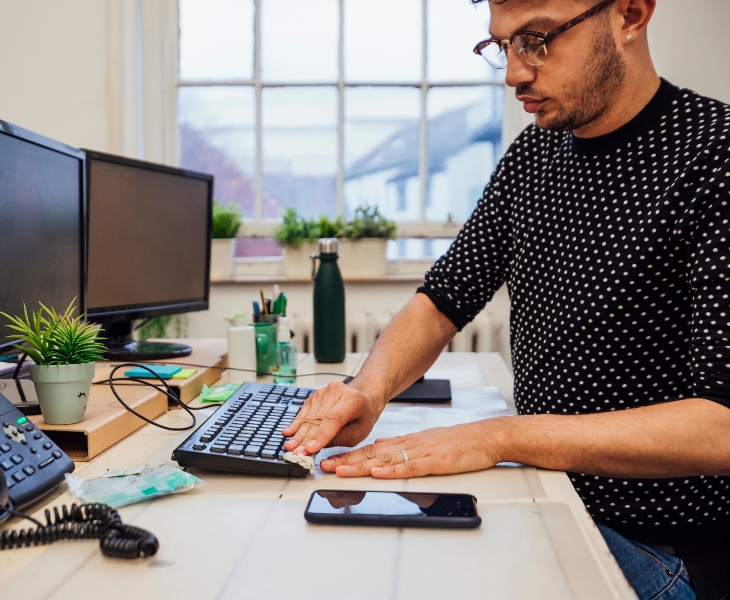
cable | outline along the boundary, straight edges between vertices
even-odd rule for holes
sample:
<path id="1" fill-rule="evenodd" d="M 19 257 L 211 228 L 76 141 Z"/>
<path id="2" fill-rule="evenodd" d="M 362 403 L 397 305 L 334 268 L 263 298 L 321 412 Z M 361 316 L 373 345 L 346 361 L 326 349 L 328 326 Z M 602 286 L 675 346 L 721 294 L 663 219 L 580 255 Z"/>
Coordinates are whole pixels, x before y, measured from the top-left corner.
<path id="1" fill-rule="evenodd" d="M 18 375 L 23 364 L 27 356 L 27 352 L 22 352 L 18 359 L 17 365 L 15 369 L 13 374 L 12 379 L 17 379 Z"/>
<path id="2" fill-rule="evenodd" d="M 166 381 L 146 365 L 134 363 L 121 363 L 114 367 L 107 381 L 114 396 L 128 411 L 146 422 L 159 428 L 171 431 L 184 431 L 192 429 L 198 424 L 193 410 L 201 410 L 210 406 L 218 406 L 221 404 L 211 404 L 197 408 L 191 408 L 181 401 Z M 118 393 L 115 386 L 115 381 L 121 381 L 126 382 L 131 381 L 154 388 L 165 395 L 189 414 L 192 419 L 192 423 L 184 427 L 172 427 L 160 424 L 140 414 L 127 405 Z M 143 379 L 137 378 L 114 378 L 116 371 L 125 366 L 139 367 L 147 370 L 162 383 L 165 389 L 163 389 L 159 386 Z"/>
<path id="3" fill-rule="evenodd" d="M 54 520 L 49 509 L 45 510 L 46 524 L 44 525 L 32 517 L 14 509 L 9 505 L 4 508 L 11 514 L 31 521 L 37 525 L 37 529 L 26 529 L 18 531 L 0 531 L 0 550 L 19 548 L 51 544 L 57 540 L 78 539 L 100 539 L 100 546 L 102 554 L 108 557 L 125 559 L 146 558 L 157 553 L 160 544 L 153 534 L 141 528 L 123 524 L 117 511 L 105 504 L 73 504 L 69 510 L 64 504 L 60 515 L 57 507 L 53 508 Z"/>
<path id="4" fill-rule="evenodd" d="M 265 376 L 272 375 L 276 375 L 272 372 L 260 371 L 253 369 L 247 369 L 206 365 L 178 362 L 153 361 L 145 364 L 163 365 L 182 366 L 219 370 L 222 371 L 227 370 L 252 373 Z M 296 378 L 309 377 L 321 375 L 328 375 L 346 378 L 352 376 L 347 374 L 328 372 L 320 372 L 316 373 L 310 373 L 298 375 L 295 375 Z M 132 364 L 137 365 L 137 363 L 122 363 L 125 364 Z M 113 365 L 117 363 L 109 363 Z"/>

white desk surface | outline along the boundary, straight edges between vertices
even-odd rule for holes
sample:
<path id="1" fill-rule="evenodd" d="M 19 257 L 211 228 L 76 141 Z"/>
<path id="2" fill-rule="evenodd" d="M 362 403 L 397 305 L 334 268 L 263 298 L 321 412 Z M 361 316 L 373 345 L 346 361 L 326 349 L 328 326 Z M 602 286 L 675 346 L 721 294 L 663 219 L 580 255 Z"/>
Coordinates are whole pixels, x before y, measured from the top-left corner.
<path id="1" fill-rule="evenodd" d="M 97 542 L 81 541 L 58 542 L 52 546 L 0 552 L 0 598 L 84 599 L 103 596 L 105 600 L 136 598 L 291 598 L 324 600 L 339 598 L 402 599 L 459 598 L 631 599 L 636 598 L 565 474 L 528 467 L 508 465 L 477 473 L 380 482 L 371 478 L 341 479 L 319 470 L 305 479 L 270 478 L 192 471 L 208 483 L 197 490 L 119 509 L 125 522 L 149 529 L 161 540 L 158 555 L 145 561 L 112 561 L 101 556 Z M 302 514 L 312 490 L 323 489 L 466 492 L 475 495 L 483 522 L 479 530 L 459 531 L 307 525 Z M 368 440 L 513 413 L 512 377 L 498 353 L 443 353 L 427 376 L 452 380 L 452 405 L 389 404 Z M 172 450 L 191 433 L 170 432 L 147 426 L 90 462 L 77 465 L 76 475 L 89 479 L 107 468 L 169 462 Z M 356 373 L 365 356 L 351 353 L 342 364 L 319 365 L 308 355 L 300 356 L 299 373 Z M 40 519 L 44 507 L 74 502 L 65 485 L 32 509 Z M 187 414 L 175 409 L 157 420 L 177 427 L 187 422 Z M 327 374 L 301 379 L 298 385 L 316 387 L 336 378 Z M 342 450 L 333 449 L 321 452 L 317 459 Z M 26 527 L 30 523 L 14 522 L 12 528 Z"/>

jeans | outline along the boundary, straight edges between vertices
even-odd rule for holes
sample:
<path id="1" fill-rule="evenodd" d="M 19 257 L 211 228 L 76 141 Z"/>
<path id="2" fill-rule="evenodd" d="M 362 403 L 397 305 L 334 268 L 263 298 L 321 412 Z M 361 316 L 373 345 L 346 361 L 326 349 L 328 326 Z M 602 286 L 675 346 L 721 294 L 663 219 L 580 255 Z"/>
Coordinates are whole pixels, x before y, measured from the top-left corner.
<path id="1" fill-rule="evenodd" d="M 638 596 L 640 600 L 696 600 L 696 595 L 690 583 L 687 571 L 682 561 L 677 557 L 624 537 L 600 522 L 596 522 L 599 530 L 630 584 Z"/>

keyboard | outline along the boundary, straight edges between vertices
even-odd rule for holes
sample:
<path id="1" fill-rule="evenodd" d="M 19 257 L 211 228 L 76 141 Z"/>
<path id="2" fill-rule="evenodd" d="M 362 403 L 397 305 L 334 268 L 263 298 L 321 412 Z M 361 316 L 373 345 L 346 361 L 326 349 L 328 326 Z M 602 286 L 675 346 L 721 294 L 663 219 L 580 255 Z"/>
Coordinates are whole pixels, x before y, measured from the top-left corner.
<path id="1" fill-rule="evenodd" d="M 305 477 L 309 471 L 300 465 L 284 461 L 283 456 L 286 451 L 282 447 L 286 439 L 280 433 L 292 422 L 305 400 L 316 390 L 307 388 L 255 383 L 244 383 L 233 395 L 186 440 L 173 452 L 172 457 L 180 466 L 245 474 L 293 477 Z"/>

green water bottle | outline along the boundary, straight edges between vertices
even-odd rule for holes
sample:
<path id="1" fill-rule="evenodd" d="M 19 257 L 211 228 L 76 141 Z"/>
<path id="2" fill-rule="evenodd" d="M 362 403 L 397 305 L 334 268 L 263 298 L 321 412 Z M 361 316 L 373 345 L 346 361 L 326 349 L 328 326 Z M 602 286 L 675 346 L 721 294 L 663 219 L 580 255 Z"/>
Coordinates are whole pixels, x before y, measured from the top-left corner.
<path id="1" fill-rule="evenodd" d="M 312 274 L 314 283 L 313 298 L 313 321 L 314 353 L 316 361 L 322 363 L 336 363 L 343 362 L 345 357 L 345 297 L 343 280 L 337 263 L 338 253 L 338 240 L 334 238 L 324 238 L 319 240 L 318 246 L 319 254 L 312 254 L 313 269 Z M 320 260 L 319 269 L 316 268 L 316 259 Z"/>

